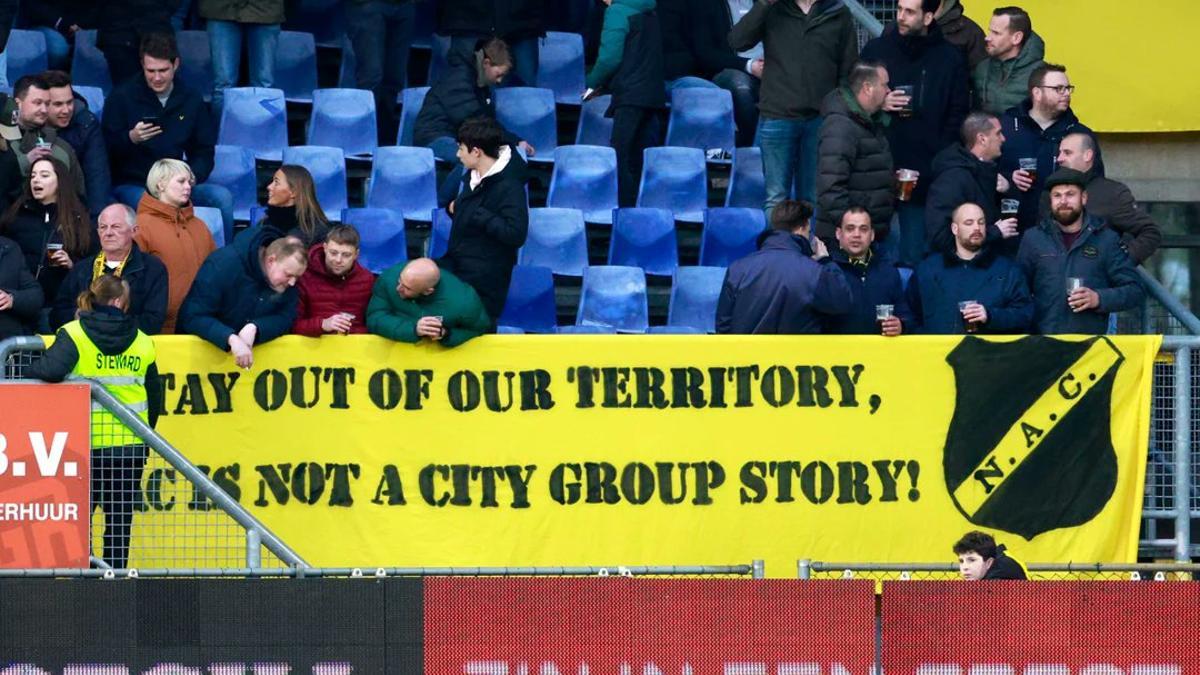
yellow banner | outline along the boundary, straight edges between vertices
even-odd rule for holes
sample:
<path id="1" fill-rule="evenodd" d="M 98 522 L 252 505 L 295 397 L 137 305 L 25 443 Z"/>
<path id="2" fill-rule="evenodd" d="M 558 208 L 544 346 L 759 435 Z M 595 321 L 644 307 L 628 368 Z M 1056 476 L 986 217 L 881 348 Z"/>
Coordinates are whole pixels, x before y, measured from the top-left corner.
<path id="1" fill-rule="evenodd" d="M 1135 561 L 1147 450 L 1152 368 L 1160 340 L 1153 337 L 1024 339 L 831 337 L 789 338 L 662 336 L 489 336 L 456 349 L 398 344 L 369 335 L 315 339 L 288 337 L 258 348 L 253 370 L 237 370 L 230 356 L 192 338 L 170 337 L 155 340 L 167 388 L 159 430 L 195 463 L 206 466 L 237 499 L 314 566 L 494 566 L 732 564 L 763 558 L 772 576 L 791 576 L 800 557 L 831 561 L 946 561 L 953 542 L 968 529 L 986 529 L 1026 561 Z M 135 519 L 133 564 L 137 564 L 138 532 L 162 531 L 177 514 L 152 508 Z"/>
<path id="2" fill-rule="evenodd" d="M 1140 6 L 1114 0 L 1026 0 L 1019 4 L 1030 13 L 1034 29 L 1046 42 L 1046 61 L 1066 65 L 1072 82 L 1078 87 L 1071 104 L 1082 122 L 1097 132 L 1171 132 L 1200 130 L 1200 106 L 1196 106 L 1196 79 L 1187 65 L 1193 60 L 1194 28 L 1200 21 L 1200 4 L 1192 0 L 1158 0 Z M 965 12 L 986 32 L 993 8 L 1004 3 L 963 0 Z"/>

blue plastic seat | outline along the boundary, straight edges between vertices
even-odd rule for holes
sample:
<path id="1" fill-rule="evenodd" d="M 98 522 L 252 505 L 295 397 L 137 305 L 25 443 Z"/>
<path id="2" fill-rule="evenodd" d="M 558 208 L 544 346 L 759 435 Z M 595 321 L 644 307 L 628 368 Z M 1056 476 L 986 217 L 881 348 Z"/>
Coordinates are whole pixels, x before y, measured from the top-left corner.
<path id="1" fill-rule="evenodd" d="M 516 335 L 525 334 L 526 331 L 518 327 L 502 325 L 497 325 L 496 334 L 501 335 L 509 334 L 510 335 Z"/>
<path id="2" fill-rule="evenodd" d="M 218 248 L 223 247 L 232 237 L 226 237 L 226 229 L 220 209 L 213 207 L 206 207 L 194 206 L 193 211 L 196 217 L 200 218 L 207 226 Z"/>
<path id="3" fill-rule="evenodd" d="M 351 41 L 348 36 L 343 36 L 340 43 L 341 55 L 337 87 L 342 88 L 357 88 L 357 58 Z"/>
<path id="4" fill-rule="evenodd" d="M 429 148 L 398 146 L 385 146 L 377 149 L 373 164 L 366 201 L 367 206 L 393 209 L 401 211 L 406 219 L 423 222 L 429 222 L 431 211 L 437 208 L 437 193 L 436 172 L 433 153 Z"/>
<path id="5" fill-rule="evenodd" d="M 318 88 L 317 71 L 316 44 L 312 33 L 292 31 L 280 31 L 275 54 L 275 85 L 283 91 L 288 102 L 312 102 L 312 92 Z"/>
<path id="6" fill-rule="evenodd" d="M 341 221 L 345 224 L 354 226 L 360 235 L 360 247 L 359 262 L 372 273 L 379 274 L 396 264 L 407 261 L 407 242 L 404 218 L 402 213 L 390 209 L 372 208 L 351 208 L 343 211 Z"/>
<path id="7" fill-rule="evenodd" d="M 430 63 L 427 82 L 435 82 L 448 70 L 449 66 L 448 56 L 451 42 L 451 38 L 447 36 L 443 36 L 435 33 L 431 35 L 431 52 Z"/>
<path id="8" fill-rule="evenodd" d="M 572 325 L 567 326 L 559 326 L 557 330 L 557 334 L 617 334 L 617 329 L 611 326 L 591 325 L 582 326 Z"/>
<path id="9" fill-rule="evenodd" d="M 617 163 L 615 151 L 610 147 L 582 145 L 560 146 L 555 152 L 555 162 L 547 199 L 547 206 L 581 209 L 587 222 L 606 224 L 612 224 L 612 210 L 617 207 Z"/>
<path id="10" fill-rule="evenodd" d="M 206 101 L 211 100 L 214 83 L 211 52 L 209 38 L 207 31 L 201 30 L 185 30 L 175 32 L 181 63 L 179 74 L 183 81 L 199 90 Z"/>
<path id="11" fill-rule="evenodd" d="M 255 205 L 249 209 L 249 226 L 252 227 L 261 223 L 266 213 L 266 207 Z"/>
<path id="12" fill-rule="evenodd" d="M 371 157 L 378 145 L 374 94 L 370 90 L 331 88 L 312 91 L 313 107 L 307 130 L 307 140 L 310 145 L 340 147 L 347 156 Z"/>
<path id="13" fill-rule="evenodd" d="M 735 133 L 732 97 L 730 92 L 724 89 L 691 87 L 671 90 L 671 109 L 666 137 L 666 145 L 696 148 L 702 150 L 719 149 L 732 153 L 734 149 L 734 139 Z"/>
<path id="14" fill-rule="evenodd" d="M 553 161 L 554 152 L 557 146 L 557 123 L 554 92 L 548 89 L 525 87 L 508 87 L 495 90 L 497 120 L 509 131 L 532 145 L 537 152 L 530 160 L 535 163 L 548 163 Z"/>
<path id="15" fill-rule="evenodd" d="M 328 219 L 335 221 L 340 217 L 342 211 L 348 207 L 346 166 L 344 154 L 340 148 L 321 146 L 297 146 L 283 149 L 282 160 L 284 164 L 296 164 L 305 167 L 313 177 L 317 198 Z"/>
<path id="16" fill-rule="evenodd" d="M 582 95 L 586 89 L 583 40 L 580 34 L 549 31 L 539 41 L 539 61 L 536 86 L 552 90 L 558 103 L 577 106 L 581 104 Z"/>
<path id="17" fill-rule="evenodd" d="M 436 259 L 442 257 L 447 251 L 452 221 L 451 217 L 445 209 L 435 209 L 432 213 L 432 219 L 430 237 L 427 243 L 427 257 Z"/>
<path id="18" fill-rule="evenodd" d="M 754 252 L 757 247 L 757 238 L 766 228 L 765 212 L 756 208 L 711 208 L 706 210 L 699 252 L 700 265 L 725 267 L 734 261 Z"/>
<path id="19" fill-rule="evenodd" d="M 609 146 L 611 142 L 613 120 L 605 115 L 611 103 L 611 95 L 603 95 L 592 98 L 582 104 L 575 142 L 582 145 Z"/>
<path id="20" fill-rule="evenodd" d="M 642 333 L 648 329 L 648 308 L 645 273 L 638 267 L 615 266 L 590 266 L 584 270 L 581 296 L 576 319 L 576 326 L 607 326 L 622 332 Z"/>
<path id="21" fill-rule="evenodd" d="M 670 147 L 654 147 L 645 149 L 644 164 L 637 206 L 644 207 L 665 208 L 673 212 L 677 220 L 699 223 L 703 221 L 703 212 L 707 205 L 707 177 L 704 151 L 694 148 Z"/>
<path id="22" fill-rule="evenodd" d="M 906 291 L 914 273 L 913 269 L 908 267 L 897 267 L 898 271 L 900 275 L 902 284 L 902 289 Z"/>
<path id="23" fill-rule="evenodd" d="M 626 208 L 615 211 L 608 260 L 609 265 L 640 267 L 648 275 L 670 276 L 678 266 L 677 238 L 673 216 L 668 210 L 654 208 Z"/>
<path id="24" fill-rule="evenodd" d="M 7 75 L 9 86 L 15 85 L 17 80 L 23 76 L 37 74 L 45 71 L 48 67 L 48 53 L 45 37 L 41 32 L 30 30 L 14 29 L 10 32 L 7 45 L 4 51 L 7 58 Z"/>
<path id="25" fill-rule="evenodd" d="M 726 271 L 725 267 L 707 266 L 681 267 L 677 269 L 673 282 L 668 313 L 668 326 L 691 328 L 701 332 L 714 333 L 717 304 L 723 284 Z"/>
<path id="26" fill-rule="evenodd" d="M 497 323 L 502 325 L 520 328 L 527 333 L 556 333 L 556 309 L 553 273 L 548 267 L 518 265 L 513 268 L 505 306 Z"/>
<path id="27" fill-rule="evenodd" d="M 404 89 L 400 94 L 401 109 L 397 145 L 412 146 L 416 120 L 430 87 L 414 87 Z"/>
<path id="28" fill-rule="evenodd" d="M 664 334 L 687 335 L 703 335 L 706 331 L 689 326 L 677 326 L 665 325 L 663 326 L 652 326 L 646 331 L 650 334 Z"/>
<path id="29" fill-rule="evenodd" d="M 72 79 L 74 86 L 92 86 L 100 88 L 106 95 L 111 91 L 113 84 L 106 58 L 96 45 L 97 30 L 78 30 L 75 35 L 75 46 L 72 58 L 71 71 Z"/>
<path id="30" fill-rule="evenodd" d="M 549 267 L 556 275 L 580 277 L 588 263 L 587 237 L 583 214 L 578 209 L 554 208 L 535 208 L 529 210 L 528 236 L 519 254 L 519 264 L 525 265 Z"/>
<path id="31" fill-rule="evenodd" d="M 225 145 L 216 145 L 214 155 L 214 166 L 206 182 L 223 186 L 232 193 L 234 202 L 234 218 L 240 220 L 248 220 L 250 216 L 250 209 L 257 204 L 257 183 L 254 153 L 250 150 L 239 146 Z M 227 227 L 233 227 L 230 222 Z"/>
<path id="32" fill-rule="evenodd" d="M 257 158 L 280 162 L 283 149 L 288 146 L 287 133 L 286 104 L 283 92 L 279 89 L 267 88 L 227 88 L 225 92 L 217 144 L 242 146 L 252 150 Z"/>
<path id="33" fill-rule="evenodd" d="M 98 119 L 102 119 L 105 100 L 105 93 L 101 88 L 93 86 L 77 85 L 72 84 L 72 90 L 82 96 L 87 103 L 89 109 Z"/>
<path id="34" fill-rule="evenodd" d="M 762 209 L 765 205 L 766 197 L 764 172 L 761 149 L 756 147 L 735 148 L 725 206 L 730 207 L 742 207 Z"/>

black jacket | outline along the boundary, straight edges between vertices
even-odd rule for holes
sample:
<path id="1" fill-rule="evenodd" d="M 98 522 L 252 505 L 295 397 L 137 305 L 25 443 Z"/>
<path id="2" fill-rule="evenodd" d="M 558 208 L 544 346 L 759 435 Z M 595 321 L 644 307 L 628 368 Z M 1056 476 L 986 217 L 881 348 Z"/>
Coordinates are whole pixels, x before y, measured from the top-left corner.
<path id="1" fill-rule="evenodd" d="M 130 304 L 128 312 L 135 320 L 139 329 L 148 335 L 160 334 L 165 319 L 168 296 L 168 274 L 165 266 L 157 257 L 143 253 L 135 243 L 120 277 L 130 285 Z M 104 256 L 101 252 L 76 264 L 60 287 L 50 315 L 50 325 L 54 330 L 74 319 L 77 297 L 91 285 L 96 256 Z M 106 275 L 113 271 L 105 266 Z"/>
<path id="2" fill-rule="evenodd" d="M 65 268 L 48 265 L 47 246 L 52 239 L 61 242 L 61 234 L 57 232 L 57 209 L 55 205 L 44 206 L 32 199 L 22 207 L 13 221 L 0 231 L 0 235 L 7 237 L 17 243 L 23 253 L 27 269 L 38 279 L 47 303 L 52 302 L 68 272 Z M 94 227 L 88 225 L 89 239 L 83 251 L 68 251 L 77 266 L 79 261 L 99 251 L 99 244 Z"/>
<path id="3" fill-rule="evenodd" d="M 79 94 L 75 93 L 75 111 L 69 126 L 59 130 L 59 137 L 73 148 L 83 174 L 87 188 L 86 201 L 90 213 L 95 217 L 109 204 L 112 191 L 111 175 L 108 156 L 100 120 L 90 110 L 85 99 Z"/>
<path id="4" fill-rule="evenodd" d="M 436 139 L 442 137 L 456 138 L 458 129 L 466 119 L 477 116 L 495 118 L 494 90 L 489 86 L 479 86 L 479 67 L 474 56 L 468 61 L 459 58 L 457 53 L 452 52 L 449 57 L 450 67 L 433 85 L 425 98 L 414 125 L 414 143 L 419 146 L 428 146 Z M 509 141 L 515 144 L 519 139 L 510 136 Z"/>
<path id="5" fill-rule="evenodd" d="M 97 42 L 101 46 L 123 44 L 138 48 L 138 37 L 153 32 L 173 32 L 170 19 L 178 8 L 181 0 L 105 0 L 103 4 L 97 3 L 97 8 L 102 7 L 102 11 L 97 11 L 95 17 L 95 26 L 98 30 Z"/>
<path id="6" fill-rule="evenodd" d="M 164 107 L 142 77 L 135 77 L 116 88 L 106 100 L 102 126 L 110 157 L 112 181 L 117 184 L 145 185 L 147 174 L 157 160 L 167 158 L 186 160 L 195 175 L 197 184 L 206 181 L 213 168 L 217 129 L 208 107 L 199 91 L 178 78 Z M 158 117 L 163 131 L 160 135 L 140 144 L 134 144 L 129 137 L 129 131 L 146 116 Z"/>
<path id="7" fill-rule="evenodd" d="M 296 215 L 296 207 L 283 207 L 267 205 L 264 218 L 258 224 L 273 228 L 281 232 L 286 236 L 293 237 L 303 242 L 306 247 L 310 248 L 315 245 L 325 242 L 330 226 L 318 224 L 311 233 L 307 233 L 300 227 Z"/>
<path id="8" fill-rule="evenodd" d="M 510 42 L 544 34 L 543 18 L 546 13 L 546 0 L 439 0 L 437 10 L 437 32 L 442 35 L 459 36 L 499 36 Z"/>
<path id="9" fill-rule="evenodd" d="M 21 3 L 20 14 L 27 26 L 43 26 L 53 28 L 65 34 L 71 25 L 78 25 L 86 29 L 94 27 L 97 4 L 89 0 L 38 0 L 40 1 Z"/>
<path id="10" fill-rule="evenodd" d="M 802 237 L 781 231 L 769 231 L 760 236 L 759 250 L 731 264 L 727 270 L 717 306 L 716 332 L 720 334 L 816 334 L 821 332 L 822 323 L 830 316 L 851 312 L 853 300 L 849 285 L 837 265 L 828 257 L 819 262 L 812 260 L 812 250 L 808 241 Z"/>
<path id="11" fill-rule="evenodd" d="M 5 49 L 14 20 L 18 12 L 19 0 L 0 0 L 0 52 Z"/>
<path id="12" fill-rule="evenodd" d="M 32 334 L 36 327 L 38 315 L 43 303 L 42 287 L 28 270 L 19 246 L 9 239 L 0 236 L 0 290 L 12 295 L 13 301 L 12 307 L 0 311 L 0 340 L 15 336 Z"/>
<path id="13" fill-rule="evenodd" d="M 912 200 L 917 204 L 924 204 L 930 182 L 928 178 L 934 156 L 945 147 L 957 142 L 961 125 L 968 113 L 970 102 L 965 57 L 959 49 L 945 40 L 938 25 L 934 22 L 926 36 L 901 37 L 894 24 L 890 25 L 881 36 L 868 42 L 863 49 L 861 59 L 882 61 L 888 70 L 891 88 L 903 85 L 913 85 L 913 111 L 910 117 L 894 116 L 888 132 L 896 167 L 916 170 L 921 173 Z"/>
<path id="14" fill-rule="evenodd" d="M 992 564 L 982 580 L 1027 580 L 1027 575 L 1024 568 L 1017 560 L 1006 554 L 1004 545 L 999 545 L 997 549 L 997 553 L 993 560 Z"/>
<path id="15" fill-rule="evenodd" d="M 865 265 L 851 262 L 845 251 L 839 248 L 830 253 L 832 258 L 847 280 L 852 295 L 852 307 L 849 313 L 827 317 L 824 333 L 843 334 L 878 335 L 880 330 L 877 324 L 875 306 L 880 305 L 892 305 L 895 316 L 901 320 L 904 334 L 915 330 L 915 323 L 908 304 L 900 274 L 893 261 L 873 251 Z"/>
<path id="16" fill-rule="evenodd" d="M 893 159 L 883 125 L 886 118 L 886 112 L 868 118 L 848 89 L 840 87 L 827 95 L 822 107 L 824 118 L 819 134 L 818 160 L 816 182 L 817 202 L 816 233 L 824 239 L 831 241 L 844 213 L 850 206 L 860 206 L 868 210 L 878 241 L 888 235 L 893 211 L 894 189 Z"/>
<path id="17" fill-rule="evenodd" d="M 1129 188 L 1123 183 L 1106 178 L 1092 169 L 1087 172 L 1087 213 L 1105 221 L 1106 225 L 1121 235 L 1122 244 L 1136 264 L 1142 263 L 1157 251 L 1161 243 L 1162 232 L 1152 217 L 1139 207 Z M 1044 220 L 1049 217 L 1049 197 L 1047 191 L 1042 191 L 1040 216 Z"/>
<path id="18" fill-rule="evenodd" d="M 658 13 L 652 10 L 638 13 L 629 18 L 628 32 L 625 37 L 621 61 L 609 80 L 601 86 L 611 93 L 611 103 L 606 115 L 611 116 L 614 109 L 623 106 L 654 109 L 666 108 L 666 94 L 663 84 L 665 76 L 662 46 L 664 33 Z"/>
<path id="19" fill-rule="evenodd" d="M 925 207 L 926 239 L 928 251 L 949 252 L 954 250 L 954 239 L 950 227 L 953 212 L 963 203 L 972 202 L 982 207 L 988 227 L 988 243 L 999 241 L 1002 237 L 995 224 L 1000 218 L 996 189 L 998 169 L 995 163 L 981 160 L 960 145 L 956 144 L 942 150 L 934 159 L 929 178 L 931 183 Z"/>
<path id="20" fill-rule="evenodd" d="M 509 146 L 509 163 L 499 172 L 487 177 L 474 189 L 470 189 L 470 171 L 464 177 L 464 188 L 453 204 L 454 210 L 447 250 L 438 263 L 475 289 L 493 322 L 500 316 L 505 304 L 513 267 L 516 263 L 518 251 L 526 239 L 528 227 L 528 211 L 525 188 L 528 178 L 526 165 L 515 148 Z"/>
<path id="21" fill-rule="evenodd" d="M 909 304 L 922 333 L 942 335 L 965 334 L 965 326 L 957 303 L 964 301 L 974 301 L 984 306 L 989 320 L 978 331 L 987 334 L 1018 334 L 1027 332 L 1032 324 L 1034 309 L 1024 274 L 1007 256 L 998 255 L 991 249 L 985 248 L 974 258 L 966 262 L 952 252 L 931 254 L 917 267 L 907 289 Z"/>
<path id="22" fill-rule="evenodd" d="M 212 253 L 203 263 L 180 310 L 176 333 L 197 335 L 223 350 L 228 350 L 228 338 L 249 322 L 257 326 L 256 346 L 289 333 L 296 316 L 298 293 L 293 286 L 280 293 L 274 291 L 268 283 L 260 258 L 260 249 L 283 235 L 271 227 L 258 227 L 236 238 L 234 243 Z"/>
<path id="23" fill-rule="evenodd" d="M 658 11 L 662 28 L 664 69 L 665 79 L 672 80 L 687 76 L 693 76 L 710 80 L 723 70 L 729 69 L 745 71 L 747 59 L 739 56 L 729 45 L 728 37 L 733 25 L 727 0 L 658 0 Z"/>

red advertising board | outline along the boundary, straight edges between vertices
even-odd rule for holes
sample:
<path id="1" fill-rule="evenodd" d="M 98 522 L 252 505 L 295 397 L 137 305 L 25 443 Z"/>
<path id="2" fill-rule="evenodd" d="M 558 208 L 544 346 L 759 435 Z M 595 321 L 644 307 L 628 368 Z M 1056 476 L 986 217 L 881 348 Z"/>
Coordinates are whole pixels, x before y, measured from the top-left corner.
<path id="1" fill-rule="evenodd" d="M 886 582 L 883 588 L 882 664 L 886 675 L 1024 675 L 1194 675 L 1200 672 L 1200 641 L 1196 636 L 1195 618 L 1200 615 L 1200 586 L 1179 582 L 1055 581 L 1019 582 Z"/>
<path id="2" fill-rule="evenodd" d="M 58 567 L 87 568 L 89 559 L 90 394 L 88 385 L 0 384 L 0 568 L 47 568 Z"/>
<path id="3" fill-rule="evenodd" d="M 425 581 L 425 674 L 430 675 L 581 675 L 676 675 L 709 673 L 751 675 L 869 675 L 874 661 L 874 589 L 871 581 L 819 581 L 724 579 L 651 579 L 610 577 L 606 578 L 534 579 L 431 578 Z"/>

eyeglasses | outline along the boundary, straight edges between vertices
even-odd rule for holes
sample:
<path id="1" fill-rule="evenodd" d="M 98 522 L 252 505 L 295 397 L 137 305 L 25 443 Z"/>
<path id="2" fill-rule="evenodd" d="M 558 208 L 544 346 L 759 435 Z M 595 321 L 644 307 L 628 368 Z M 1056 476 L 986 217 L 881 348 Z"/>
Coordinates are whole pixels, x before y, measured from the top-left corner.
<path id="1" fill-rule="evenodd" d="M 1060 95 L 1071 94 L 1075 91 L 1076 87 L 1073 85 L 1062 85 L 1058 86 L 1038 85 L 1039 88 L 1050 89 Z"/>

